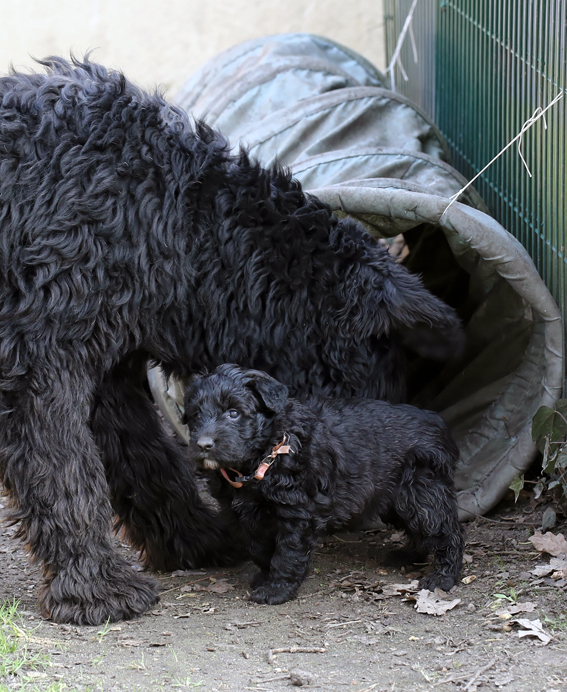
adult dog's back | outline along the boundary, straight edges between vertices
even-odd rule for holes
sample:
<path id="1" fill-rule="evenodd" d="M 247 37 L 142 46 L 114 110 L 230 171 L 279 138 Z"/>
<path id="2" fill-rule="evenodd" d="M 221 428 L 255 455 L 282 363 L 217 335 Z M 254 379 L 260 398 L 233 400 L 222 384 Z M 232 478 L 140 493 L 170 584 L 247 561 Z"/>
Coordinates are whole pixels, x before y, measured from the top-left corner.
<path id="1" fill-rule="evenodd" d="M 174 443 L 164 435 L 144 387 L 146 361 L 152 358 L 180 376 L 228 361 L 264 369 L 287 384 L 292 392 L 401 399 L 404 391 L 402 340 L 407 329 L 433 333 L 439 355 L 449 354 L 460 337 L 458 318 L 352 221 L 335 219 L 327 206 L 307 196 L 285 170 L 265 170 L 242 153 L 233 156 L 225 139 L 200 123 L 192 127 L 186 115 L 156 95 L 143 93 L 119 74 L 87 61 L 68 63 L 56 58 L 46 61 L 47 74 L 13 74 L 0 80 L 0 473 L 12 499 L 14 516 L 33 553 L 44 562 L 46 579 L 40 598 L 44 614 L 62 621 L 97 623 L 141 613 L 155 601 L 155 587 L 148 578 L 132 572 L 114 553 L 108 538 L 112 510 L 150 567 L 163 569 L 219 562 L 231 555 L 222 525 L 203 504 Z"/>

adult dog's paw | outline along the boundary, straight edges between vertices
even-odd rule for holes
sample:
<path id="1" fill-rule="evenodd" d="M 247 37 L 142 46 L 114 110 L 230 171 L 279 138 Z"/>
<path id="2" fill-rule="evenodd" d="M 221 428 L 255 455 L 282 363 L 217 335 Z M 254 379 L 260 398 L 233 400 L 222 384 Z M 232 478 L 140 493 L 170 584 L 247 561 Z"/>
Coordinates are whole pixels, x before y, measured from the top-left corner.
<path id="1" fill-rule="evenodd" d="M 79 570 L 74 563 L 61 570 L 46 582 L 39 596 L 40 609 L 43 616 L 59 623 L 71 623 L 77 625 L 99 625 L 109 621 L 113 622 L 140 616 L 157 603 L 159 599 L 156 581 L 148 576 L 136 572 L 124 560 L 114 559 L 102 565 L 82 564 Z"/>

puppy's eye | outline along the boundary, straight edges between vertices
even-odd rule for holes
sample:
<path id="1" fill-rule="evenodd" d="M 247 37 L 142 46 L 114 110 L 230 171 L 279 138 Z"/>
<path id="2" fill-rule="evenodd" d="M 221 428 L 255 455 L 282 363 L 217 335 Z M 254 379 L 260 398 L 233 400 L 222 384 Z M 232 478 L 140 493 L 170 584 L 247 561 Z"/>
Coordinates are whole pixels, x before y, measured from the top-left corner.
<path id="1" fill-rule="evenodd" d="M 226 415 L 230 418 L 233 419 L 238 419 L 240 416 L 240 412 L 234 409 L 230 409 L 232 410 L 227 411 Z"/>

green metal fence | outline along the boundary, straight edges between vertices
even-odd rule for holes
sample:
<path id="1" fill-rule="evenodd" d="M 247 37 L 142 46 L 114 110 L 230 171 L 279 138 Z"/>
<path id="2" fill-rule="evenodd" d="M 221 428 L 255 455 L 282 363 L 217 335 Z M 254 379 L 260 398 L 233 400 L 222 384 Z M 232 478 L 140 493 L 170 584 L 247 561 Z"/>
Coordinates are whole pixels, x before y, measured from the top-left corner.
<path id="1" fill-rule="evenodd" d="M 454 166 L 470 179 L 519 133 L 523 124 L 538 107 L 545 107 L 562 90 L 567 89 L 567 0 L 418 0 L 413 21 L 418 63 L 414 63 L 413 51 L 408 35 L 400 56 L 409 80 L 405 82 L 398 67 L 394 73 L 396 88 L 420 105 L 437 123 L 450 145 Z M 567 99 L 566 95 L 524 135 L 521 149 L 532 174 L 531 179 L 514 145 L 474 183 L 495 218 L 524 244 L 562 310 L 564 321 L 567 325 L 566 259 L 567 211 Z M 390 61 L 412 0 L 385 0 L 387 56 Z"/>

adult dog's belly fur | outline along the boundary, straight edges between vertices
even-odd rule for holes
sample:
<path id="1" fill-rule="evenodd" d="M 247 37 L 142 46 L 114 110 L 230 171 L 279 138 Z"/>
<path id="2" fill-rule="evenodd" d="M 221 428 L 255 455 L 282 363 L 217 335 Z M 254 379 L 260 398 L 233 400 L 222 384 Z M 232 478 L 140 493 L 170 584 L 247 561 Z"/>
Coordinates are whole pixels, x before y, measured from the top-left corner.
<path id="1" fill-rule="evenodd" d="M 132 542 L 139 547 L 149 567 L 162 569 L 218 563 L 234 558 L 221 521 L 202 503 L 176 445 L 163 434 L 144 387 L 145 363 L 150 357 L 180 376 L 228 361 L 268 371 L 298 393 L 401 399 L 404 392 L 403 359 L 397 333 L 412 327 L 431 329 L 438 336 L 439 355 L 449 355 L 460 338 L 460 324 L 453 311 L 425 290 L 419 280 L 397 264 L 353 220 L 336 221 L 327 206 L 307 196 L 285 170 L 264 170 L 244 153 L 232 155 L 224 138 L 201 124 L 191 125 L 186 115 L 156 95 L 142 92 L 120 75 L 95 64 L 51 59 L 45 63 L 47 74 L 13 74 L 0 80 L 0 469 L 22 537 L 44 566 L 45 581 L 39 597 L 43 614 L 56 620 L 94 624 L 141 614 L 157 600 L 155 583 L 132 570 L 114 553 L 108 537 L 113 513 Z"/>

